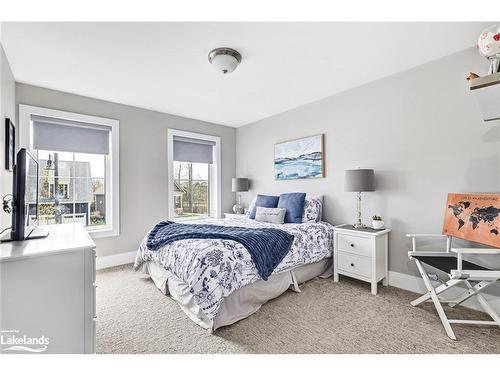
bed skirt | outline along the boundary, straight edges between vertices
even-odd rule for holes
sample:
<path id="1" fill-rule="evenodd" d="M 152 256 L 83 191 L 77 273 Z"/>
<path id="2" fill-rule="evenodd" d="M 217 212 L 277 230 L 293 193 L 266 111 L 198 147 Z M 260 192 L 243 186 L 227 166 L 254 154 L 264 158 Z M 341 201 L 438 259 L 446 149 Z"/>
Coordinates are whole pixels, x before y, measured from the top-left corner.
<path id="1" fill-rule="evenodd" d="M 196 303 L 193 296 L 190 292 L 190 287 L 156 263 L 149 261 L 144 264 L 142 270 L 151 277 L 155 284 L 165 295 L 169 295 L 175 300 L 190 319 L 203 328 L 213 331 L 223 326 L 230 325 L 253 314 L 266 302 L 283 294 L 288 288 L 300 293 L 299 285 L 316 277 L 330 277 L 332 273 L 332 258 L 327 258 L 318 262 L 297 267 L 286 271 L 271 275 L 267 281 L 261 280 L 246 286 L 234 292 L 225 298 L 216 316 L 212 319 L 207 317 Z"/>

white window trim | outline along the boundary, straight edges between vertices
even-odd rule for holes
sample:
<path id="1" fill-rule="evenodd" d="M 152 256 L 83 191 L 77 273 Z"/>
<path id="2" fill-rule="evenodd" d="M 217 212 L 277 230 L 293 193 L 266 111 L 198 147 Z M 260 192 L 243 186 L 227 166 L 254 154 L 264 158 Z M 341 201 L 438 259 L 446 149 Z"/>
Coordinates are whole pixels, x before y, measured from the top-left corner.
<path id="1" fill-rule="evenodd" d="M 111 157 L 106 158 L 106 197 L 111 197 L 106 199 L 106 226 L 102 228 L 86 228 L 92 238 L 98 238 L 116 236 L 120 235 L 119 184 L 119 120 L 93 116 L 39 107 L 19 104 L 19 144 L 21 148 L 25 148 L 31 152 L 33 149 L 33 128 L 31 118 L 32 115 L 37 115 L 90 123 L 108 126 L 112 129 L 111 135 L 110 154 Z"/>
<path id="2" fill-rule="evenodd" d="M 210 141 L 215 142 L 214 151 L 214 160 L 215 162 L 210 169 L 209 181 L 215 181 L 215 188 L 209 188 L 210 194 L 210 216 L 214 218 L 221 218 L 222 216 L 221 178 L 221 172 L 222 168 L 221 161 L 221 138 L 217 136 L 203 134 L 173 129 L 168 129 L 167 150 L 167 175 L 168 179 L 167 184 L 168 204 L 167 211 L 169 220 L 174 220 L 174 198 L 173 194 L 174 190 L 174 177 L 173 164 L 174 160 L 173 149 L 173 144 L 174 136 L 184 137 Z"/>

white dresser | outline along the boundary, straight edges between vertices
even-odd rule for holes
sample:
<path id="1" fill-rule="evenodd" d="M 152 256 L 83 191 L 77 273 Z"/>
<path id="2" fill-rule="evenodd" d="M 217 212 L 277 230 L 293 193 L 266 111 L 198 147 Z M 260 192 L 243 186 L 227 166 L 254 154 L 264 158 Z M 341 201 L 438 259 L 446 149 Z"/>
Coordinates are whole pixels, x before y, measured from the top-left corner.
<path id="1" fill-rule="evenodd" d="M 371 293 L 377 295 L 377 283 L 382 280 L 384 285 L 388 285 L 388 236 L 390 229 L 375 230 L 370 228 L 360 229 L 356 229 L 351 225 L 342 225 L 334 228 L 334 281 L 338 283 L 340 274 L 341 274 L 371 283 Z"/>
<path id="2" fill-rule="evenodd" d="M 0 244 L 0 340 L 1 353 L 95 353 L 95 244 L 82 224 L 61 224 L 46 226 L 50 233 L 47 238 L 4 243 Z"/>

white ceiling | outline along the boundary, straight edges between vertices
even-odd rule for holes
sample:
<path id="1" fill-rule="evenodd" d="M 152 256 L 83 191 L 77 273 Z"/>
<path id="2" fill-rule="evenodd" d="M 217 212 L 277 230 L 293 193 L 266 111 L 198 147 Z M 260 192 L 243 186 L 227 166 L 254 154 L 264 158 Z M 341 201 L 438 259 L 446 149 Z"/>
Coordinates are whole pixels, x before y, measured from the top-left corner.
<path id="1" fill-rule="evenodd" d="M 478 35 L 488 24 L 484 23 L 182 23 L 165 22 L 161 23 L 2 23 L 2 41 L 16 81 L 125 104 L 236 127 L 255 121 L 445 56 L 475 45 Z M 232 74 L 224 75 L 217 73 L 206 60 L 209 50 L 222 46 L 236 48 L 244 56 L 241 64 Z"/>

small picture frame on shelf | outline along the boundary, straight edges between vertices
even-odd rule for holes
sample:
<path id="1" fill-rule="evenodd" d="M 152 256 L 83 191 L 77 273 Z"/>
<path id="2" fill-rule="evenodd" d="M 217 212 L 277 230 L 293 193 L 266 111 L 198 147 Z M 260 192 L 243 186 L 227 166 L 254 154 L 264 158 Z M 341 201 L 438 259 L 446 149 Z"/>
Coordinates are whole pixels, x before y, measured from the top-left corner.
<path id="1" fill-rule="evenodd" d="M 8 171 L 13 171 L 15 156 L 15 126 L 13 122 L 7 117 L 5 120 L 5 169 L 10 170 Z"/>

